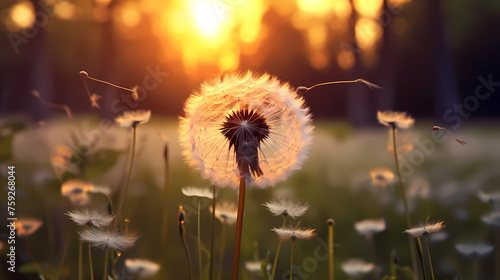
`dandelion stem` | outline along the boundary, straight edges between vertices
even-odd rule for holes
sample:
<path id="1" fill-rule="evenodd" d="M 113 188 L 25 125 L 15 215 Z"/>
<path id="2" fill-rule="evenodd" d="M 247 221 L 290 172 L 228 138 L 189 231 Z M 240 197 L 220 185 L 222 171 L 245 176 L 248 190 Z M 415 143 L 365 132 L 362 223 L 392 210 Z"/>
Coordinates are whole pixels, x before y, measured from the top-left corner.
<path id="1" fill-rule="evenodd" d="M 104 261 L 104 265 L 103 280 L 107 280 L 108 261 L 109 248 L 106 248 L 105 253 Z"/>
<path id="2" fill-rule="evenodd" d="M 220 251 L 219 263 L 219 265 L 220 263 L 217 276 L 218 275 L 217 279 L 220 280 L 222 275 L 223 260 L 225 247 L 226 227 L 226 222 L 224 222 L 222 223 L 222 226 L 221 241 L 222 239 Z"/>
<path id="3" fill-rule="evenodd" d="M 169 164 L 168 155 L 168 143 L 165 143 L 164 150 L 164 183 L 162 197 L 163 195 L 163 218 L 161 236 L 161 243 L 162 251 L 165 252 L 167 251 L 167 240 L 168 226 L 167 228 L 168 222 L 168 211 L 169 207 L 168 198 L 168 192 L 170 180 Z M 167 271 L 166 265 L 167 266 L 167 254 L 162 254 L 162 266 L 161 268 L 164 273 L 164 278 L 168 278 L 166 273 Z"/>
<path id="4" fill-rule="evenodd" d="M 293 259 L 294 245 L 294 241 L 296 240 L 292 239 L 291 253 L 291 257 L 290 272 L 290 280 L 292 280 L 293 272 Z"/>
<path id="5" fill-rule="evenodd" d="M 238 280 L 239 264 L 240 250 L 243 220 L 243 216 L 245 199 L 245 192 L 246 188 L 245 183 L 245 179 L 243 176 L 240 178 L 239 199 L 238 204 L 237 221 L 236 230 L 235 245 L 233 263 L 233 275 L 232 280 Z"/>
<path id="6" fill-rule="evenodd" d="M 63 253 L 61 259 L 56 275 L 55 279 L 57 280 L 59 279 L 61 270 L 63 266 L 64 262 L 65 261 L 68 249 L 71 237 L 69 233 L 70 232 L 68 232 L 66 241 L 65 246 L 63 250 Z"/>
<path id="7" fill-rule="evenodd" d="M 274 280 L 275 272 L 276 272 L 277 262 L 279 255 L 281 245 L 282 241 L 283 240 L 279 239 L 278 247 L 276 252 L 275 254 L 273 266 L 271 276 L 271 280 Z M 286 215 L 283 215 L 283 223 L 282 228 L 283 226 L 284 228 L 287 217 Z"/>
<path id="8" fill-rule="evenodd" d="M 106 84 L 126 91 L 135 92 L 131 89 L 119 86 L 109 82 L 98 79 L 97 79 L 89 76 L 85 77 L 91 80 Z"/>
<path id="9" fill-rule="evenodd" d="M 192 271 L 191 258 L 188 246 L 186 241 L 185 234 L 185 230 L 183 222 L 180 226 L 180 233 L 183 245 L 186 255 L 187 259 L 188 271 L 189 276 L 189 280 L 192 280 Z"/>
<path id="10" fill-rule="evenodd" d="M 70 108 L 69 107 L 69 106 L 62 104 L 57 104 L 49 102 L 41 98 L 41 97 L 38 91 L 34 90 L 32 92 L 35 97 L 40 100 L 41 103 L 46 106 L 53 109 L 60 110 L 64 110 L 67 115 L 69 119 L 72 119 L 72 113 Z"/>
<path id="11" fill-rule="evenodd" d="M 427 280 L 426 274 L 425 265 L 423 257 L 422 247 L 421 242 L 419 237 L 416 237 L 415 239 L 416 241 L 416 245 L 419 258 L 420 259 L 421 267 L 423 275 L 423 279 L 426 280 Z"/>
<path id="12" fill-rule="evenodd" d="M 116 264 L 119 257 L 116 251 L 112 251 L 111 255 L 112 267 L 112 276 L 113 280 L 117 280 L 116 271 Z"/>
<path id="13" fill-rule="evenodd" d="M 79 254 L 78 259 L 78 280 L 82 280 L 83 267 L 82 250 L 82 241 L 79 241 L 78 254 Z"/>
<path id="14" fill-rule="evenodd" d="M 201 244 L 201 204 L 201 200 L 198 196 L 198 210 L 197 208 L 198 214 L 198 219 L 197 223 L 198 229 L 198 260 L 199 266 L 200 280 L 202 280 L 203 279 L 202 266 Z"/>
<path id="15" fill-rule="evenodd" d="M 215 220 L 216 194 L 216 188 L 214 184 L 213 187 L 213 191 L 212 208 L 212 212 L 211 231 L 211 236 L 210 255 L 210 261 L 209 276 L 209 280 L 213 280 L 213 274 L 214 254 L 214 250 L 215 230 Z"/>
<path id="16" fill-rule="evenodd" d="M 117 224 L 120 220 L 120 217 L 122 209 L 125 199 L 128 187 L 130 181 L 131 173 L 132 168 L 134 159 L 136 142 L 136 138 L 137 130 L 136 125 L 133 125 L 132 128 L 132 145 L 130 155 L 130 159 L 126 175 L 126 180 L 123 188 L 121 194 L 121 196 L 116 216 L 115 220 Z"/>
<path id="17" fill-rule="evenodd" d="M 500 262 L 500 228 L 497 227 L 495 230 L 495 260 L 497 264 Z M 500 280 L 500 265 L 496 265 L 495 268 L 495 280 Z"/>
<path id="18" fill-rule="evenodd" d="M 362 83 L 366 85 L 371 89 L 380 89 L 380 87 L 379 86 L 362 79 L 355 79 L 357 80 L 339 81 L 328 82 L 317 84 L 307 88 L 308 91 L 316 87 L 322 86 L 325 85 L 338 84 L 357 83 Z"/>
<path id="19" fill-rule="evenodd" d="M 334 223 L 329 223 L 329 272 L 330 280 L 334 280 Z"/>
<path id="20" fill-rule="evenodd" d="M 88 242 L 88 249 L 89 263 L 89 267 L 91 280 L 94 280 L 93 268 L 92 263 L 91 246 L 90 242 L 89 244 Z"/>
<path id="21" fill-rule="evenodd" d="M 424 234 L 425 239 L 426 243 L 427 251 L 428 255 L 428 259 L 430 267 L 431 277 L 432 275 L 432 280 L 435 280 L 435 276 L 434 275 L 432 262 L 430 253 L 429 249 L 428 238 L 428 234 Z"/>
<path id="22" fill-rule="evenodd" d="M 396 135 L 397 128 L 395 124 L 392 124 L 392 132 L 393 152 L 396 168 L 396 172 L 398 177 L 398 181 L 400 186 L 401 194 L 404 206 L 404 209 L 406 217 L 407 227 L 410 228 L 411 226 L 411 221 L 406 196 L 405 187 L 403 183 L 401 173 L 400 175 L 400 170 L 398 156 L 397 152 Z M 411 240 L 411 237 L 409 237 L 410 249 L 411 251 L 413 271 L 415 280 L 417 277 L 417 263 L 415 255 L 415 246 Z"/>
<path id="23" fill-rule="evenodd" d="M 478 280 L 479 278 L 478 279 L 479 269 L 479 265 L 477 257 L 475 260 L 474 258 L 473 265 L 473 269 L 474 277 L 473 275 L 474 280 Z"/>

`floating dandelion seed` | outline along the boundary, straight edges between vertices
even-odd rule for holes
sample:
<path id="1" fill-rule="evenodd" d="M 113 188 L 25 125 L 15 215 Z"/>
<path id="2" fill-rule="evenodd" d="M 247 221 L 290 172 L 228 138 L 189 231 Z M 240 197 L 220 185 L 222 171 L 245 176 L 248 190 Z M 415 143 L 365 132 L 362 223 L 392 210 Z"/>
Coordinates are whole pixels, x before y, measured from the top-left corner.
<path id="1" fill-rule="evenodd" d="M 267 202 L 263 204 L 273 215 L 278 216 L 288 216 L 294 219 L 303 215 L 307 211 L 308 207 L 307 203 L 301 203 L 303 202 L 281 199 L 277 199 L 279 200 L 274 200 Z"/>
<path id="2" fill-rule="evenodd" d="M 145 259 L 125 259 L 125 265 L 127 272 L 135 276 L 140 277 L 144 277 L 144 278 L 153 276 L 157 273 L 160 268 L 159 264 L 149 260 Z"/>
<path id="3" fill-rule="evenodd" d="M 69 218 L 77 224 L 81 226 L 87 225 L 88 226 L 92 226 L 100 228 L 110 225 L 114 218 L 114 216 L 108 215 L 106 211 L 95 209 L 78 209 L 73 211 L 65 213 Z"/>
<path id="4" fill-rule="evenodd" d="M 135 243 L 138 238 L 138 236 L 126 234 L 116 229 L 109 229 L 103 230 L 96 228 L 89 228 L 79 232 L 79 237 L 82 242 L 86 242 L 90 243 L 93 247 L 97 247 L 101 249 L 112 249 L 118 251 L 124 251 L 133 247 Z"/>
<path id="5" fill-rule="evenodd" d="M 341 266 L 342 270 L 348 275 L 352 277 L 361 277 L 371 272 L 375 269 L 375 264 L 366 262 L 362 260 L 358 259 L 351 259 L 347 261 L 342 263 Z"/>
<path id="6" fill-rule="evenodd" d="M 394 173 L 389 168 L 384 167 L 380 168 L 370 169 L 370 175 L 372 179 L 372 183 L 375 187 L 384 188 L 393 183 L 394 181 Z"/>
<path id="7" fill-rule="evenodd" d="M 192 196 L 196 197 L 203 198 L 213 199 L 213 192 L 211 189 L 198 187 L 191 186 L 187 186 L 182 188 L 182 193 L 186 196 Z"/>
<path id="8" fill-rule="evenodd" d="M 463 145 L 467 144 L 468 143 L 464 141 L 455 137 L 454 136 L 449 130 L 443 127 L 437 126 L 433 126 L 432 129 L 433 131 L 444 130 L 450 134 L 450 136 L 460 144 Z"/>
<path id="9" fill-rule="evenodd" d="M 288 85 L 267 74 L 259 76 L 249 72 L 244 75 L 230 74 L 202 84 L 201 89 L 193 94 L 185 103 L 185 117 L 180 117 L 180 140 L 184 155 L 190 165 L 200 170 L 203 177 L 211 180 L 215 185 L 237 187 L 242 177 L 260 187 L 264 187 L 285 179 L 294 171 L 300 169 L 312 140 L 312 127 L 309 111 L 304 102 Z"/>
<path id="10" fill-rule="evenodd" d="M 443 225 L 443 221 L 439 221 L 441 222 L 431 223 L 427 223 L 424 225 L 417 226 L 410 229 L 405 230 L 404 233 L 406 233 L 411 237 L 418 238 L 422 236 L 422 235 L 426 235 L 441 231 L 441 230 L 445 228 L 445 225 Z"/>
<path id="11" fill-rule="evenodd" d="M 135 101 L 138 101 L 139 97 L 138 90 L 138 86 L 134 86 L 133 88 L 132 86 L 132 96 Z"/>
<path id="12" fill-rule="evenodd" d="M 90 97 L 91 105 L 91 107 L 94 108 L 100 109 L 100 105 L 98 104 L 98 100 L 102 98 L 102 96 L 98 95 L 94 93 L 94 95 L 93 93 Z"/>
<path id="13" fill-rule="evenodd" d="M 30 235 L 37 231 L 38 229 L 43 223 L 42 221 L 38 219 L 26 218 L 20 218 L 15 222 L 15 226 L 17 237 L 25 237 Z"/>
<path id="14" fill-rule="evenodd" d="M 56 175 L 60 180 L 66 172 L 70 172 L 74 174 L 78 174 L 79 170 L 77 165 L 71 161 L 72 155 L 71 151 L 65 146 L 56 146 L 51 152 L 50 161 Z"/>
<path id="15" fill-rule="evenodd" d="M 337 84 L 356 83 L 362 83 L 369 87 L 372 90 L 379 90 L 382 88 L 381 87 L 373 83 L 367 81 L 363 79 L 357 79 L 355 80 L 345 81 L 341 81 L 327 82 L 314 85 L 310 87 L 300 86 L 297 88 L 297 92 L 301 94 L 303 94 L 307 92 L 316 87 L 327 85 Z"/>
<path id="16" fill-rule="evenodd" d="M 43 99 L 40 94 L 37 90 L 32 90 L 32 94 L 44 105 L 50 108 L 58 110 L 64 110 L 66 114 L 69 119 L 72 119 L 72 113 L 70 108 L 69 107 L 69 106 L 62 104 L 57 104 L 49 102 Z"/>
<path id="17" fill-rule="evenodd" d="M 274 231 L 277 235 L 279 239 L 286 240 L 303 240 L 310 239 L 316 236 L 315 229 L 307 229 L 295 227 L 296 228 L 290 227 L 284 227 L 282 228 L 273 228 L 272 231 Z"/>
<path id="18" fill-rule="evenodd" d="M 377 118 L 380 123 L 386 126 L 394 126 L 401 129 L 405 129 L 410 127 L 414 124 L 414 120 L 412 117 L 408 116 L 406 112 L 402 112 L 384 111 L 385 112 L 378 111 L 377 114 Z"/>
<path id="19" fill-rule="evenodd" d="M 139 98 L 138 93 L 138 86 L 134 86 L 132 89 L 119 86 L 109 82 L 94 78 L 90 76 L 89 75 L 86 71 L 80 71 L 79 73 L 82 78 L 86 91 L 91 102 L 92 107 L 95 107 L 94 104 L 92 97 L 94 94 L 91 95 L 85 79 L 89 79 L 94 81 L 112 86 L 116 88 L 131 92 L 132 97 L 137 102 Z M 96 103 L 97 104 L 97 108 L 100 108 L 98 104 Z"/>
<path id="20" fill-rule="evenodd" d="M 121 115 L 119 117 L 115 118 L 115 121 L 119 126 L 124 127 L 134 127 L 140 124 L 146 123 L 150 119 L 151 115 L 151 111 L 149 110 L 146 111 L 142 110 L 138 110 L 136 111 L 126 111 Z"/>

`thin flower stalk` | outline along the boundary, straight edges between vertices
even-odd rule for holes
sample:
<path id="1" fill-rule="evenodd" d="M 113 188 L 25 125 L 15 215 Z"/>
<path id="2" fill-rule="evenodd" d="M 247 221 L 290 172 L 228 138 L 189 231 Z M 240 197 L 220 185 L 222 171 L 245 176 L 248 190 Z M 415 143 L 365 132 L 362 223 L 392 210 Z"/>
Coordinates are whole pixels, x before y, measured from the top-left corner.
<path id="1" fill-rule="evenodd" d="M 239 264 L 240 253 L 241 241 L 243 218 L 245 198 L 245 192 L 246 188 L 245 177 L 241 177 L 240 180 L 239 197 L 238 204 L 237 221 L 236 230 L 235 245 L 233 263 L 233 271 L 232 280 L 238 280 Z"/>
<path id="2" fill-rule="evenodd" d="M 184 249 L 186 254 L 188 270 L 189 280 L 192 280 L 192 271 L 191 258 L 188 246 L 186 241 L 185 234 L 185 229 L 184 225 L 185 213 L 182 206 L 179 206 L 178 222 L 179 234 L 180 234 Z"/>
<path id="3" fill-rule="evenodd" d="M 290 280 L 292 280 L 293 274 L 293 261 L 294 245 L 295 239 L 292 239 L 291 254 L 290 272 Z"/>
<path id="4" fill-rule="evenodd" d="M 273 261 L 273 266 L 271 274 L 271 279 L 274 280 L 275 272 L 276 272 L 277 262 L 279 255 L 281 244 L 283 240 L 281 239 L 279 239 L 277 250 L 275 254 L 274 263 Z M 287 215 L 283 215 L 283 223 L 282 227 L 284 227 L 286 222 L 287 217 L 288 217 Z"/>
<path id="5" fill-rule="evenodd" d="M 423 277 L 424 280 L 427 280 L 425 265 L 423 257 L 423 252 L 421 242 L 419 237 L 415 238 L 415 239 L 418 255 L 420 260 Z"/>
<path id="6" fill-rule="evenodd" d="M 329 219 L 327 222 L 329 233 L 329 278 L 330 280 L 334 280 L 334 221 L 333 219 Z"/>
<path id="7" fill-rule="evenodd" d="M 78 280 L 82 280 L 83 278 L 83 266 L 82 249 L 82 245 L 83 245 L 82 241 L 79 240 L 78 255 Z"/>
<path id="8" fill-rule="evenodd" d="M 72 115 L 71 108 L 70 110 L 69 106 L 62 104 L 58 104 L 52 103 L 43 99 L 40 94 L 37 90 L 33 90 L 32 93 L 42 104 L 52 109 L 61 110 L 65 111 L 66 114 L 69 119 L 72 119 L 73 116 Z"/>
<path id="9" fill-rule="evenodd" d="M 428 234 L 424 234 L 425 242 L 426 242 L 426 246 L 428 257 L 428 259 L 430 267 L 430 271 L 432 279 L 432 280 L 436 280 L 435 279 L 433 268 L 430 252 L 429 248 L 428 239 Z"/>
<path id="10" fill-rule="evenodd" d="M 211 231 L 210 257 L 209 278 L 209 280 L 212 280 L 213 278 L 214 255 L 215 232 L 215 219 L 216 199 L 216 187 L 217 186 L 213 185 L 213 189 L 212 210 Z M 225 236 L 222 237 L 225 238 Z"/>
<path id="11" fill-rule="evenodd" d="M 363 79 L 358 79 L 354 80 L 342 81 L 337 81 L 321 83 L 314 85 L 310 87 L 301 86 L 297 88 L 297 92 L 302 93 L 302 94 L 316 87 L 327 85 L 338 84 L 357 83 L 362 83 L 369 87 L 371 90 L 376 89 L 381 89 L 381 87 L 377 85 L 367 81 Z"/>
<path id="12" fill-rule="evenodd" d="M 443 130 L 447 132 L 452 138 L 460 144 L 463 145 L 467 144 L 468 143 L 464 141 L 455 137 L 454 136 L 449 130 L 444 127 L 438 126 L 433 126 L 432 130 L 434 131 Z"/>
<path id="13" fill-rule="evenodd" d="M 225 248 L 226 232 L 227 223 L 223 222 L 222 224 L 221 237 L 221 243 L 219 259 L 219 266 L 217 275 L 217 279 L 220 280 L 222 276 L 222 272 L 224 255 Z M 212 212 L 215 213 L 215 211 Z"/>
<path id="14" fill-rule="evenodd" d="M 105 250 L 104 265 L 103 276 L 103 280 L 107 280 L 108 263 L 109 248 L 106 248 Z"/>
<path id="15" fill-rule="evenodd" d="M 197 229 L 198 237 L 197 235 L 198 251 L 198 260 L 199 268 L 200 280 L 204 279 L 203 278 L 203 273 L 202 258 L 202 254 L 201 232 L 201 198 L 198 197 L 197 212 L 198 212 Z"/>
<path id="16" fill-rule="evenodd" d="M 93 269 L 92 260 L 91 247 L 91 243 L 88 243 L 88 250 L 89 264 L 89 268 L 91 280 L 94 280 L 94 276 Z"/>
<path id="17" fill-rule="evenodd" d="M 80 75 L 82 78 L 84 82 L 87 92 L 90 98 L 90 93 L 88 90 L 88 88 L 85 82 L 85 78 L 101 83 L 120 89 L 130 92 L 134 100 L 136 101 L 139 99 L 138 92 L 138 87 L 136 86 L 132 88 L 128 88 L 124 87 L 105 81 L 89 76 L 87 72 L 83 71 L 80 71 Z"/>
<path id="18" fill-rule="evenodd" d="M 64 262 L 66 258 L 69 245 L 70 241 L 70 234 L 67 234 L 67 236 L 61 259 L 56 275 L 55 279 L 58 280 L 60 276 L 60 273 L 64 264 Z"/>
<path id="19" fill-rule="evenodd" d="M 135 124 L 132 127 L 132 143 L 130 155 L 129 163 L 126 174 L 126 178 L 123 189 L 122 188 L 121 196 L 118 208 L 116 215 L 116 222 L 120 221 L 120 217 L 126 195 L 130 180 L 132 167 L 133 165 L 135 155 L 136 139 L 136 134 L 137 129 Z"/>
<path id="20" fill-rule="evenodd" d="M 409 227 L 411 227 L 411 222 L 406 195 L 404 183 L 403 183 L 401 174 L 400 173 L 400 169 L 397 150 L 396 135 L 397 128 L 395 124 L 390 127 L 392 127 L 393 153 L 396 166 L 396 171 L 401 192 L 403 202 L 407 225 Z M 415 256 L 415 244 L 411 241 L 411 237 L 409 237 L 410 248 L 411 252 L 413 269 L 415 274 L 416 272 L 417 262 Z M 420 243 L 420 241 L 417 242 Z"/>

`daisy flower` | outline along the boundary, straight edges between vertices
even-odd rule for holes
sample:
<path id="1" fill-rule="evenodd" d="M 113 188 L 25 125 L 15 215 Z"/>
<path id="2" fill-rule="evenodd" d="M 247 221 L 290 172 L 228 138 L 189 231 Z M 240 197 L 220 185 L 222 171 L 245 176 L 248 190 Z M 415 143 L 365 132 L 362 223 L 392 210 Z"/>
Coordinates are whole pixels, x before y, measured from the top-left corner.
<path id="1" fill-rule="evenodd" d="M 109 248 L 118 251 L 124 251 L 134 246 L 135 243 L 139 236 L 128 235 L 115 229 L 111 229 L 103 230 L 96 228 L 87 228 L 80 232 L 79 233 L 79 238 L 82 242 L 86 242 L 90 243 L 93 247 L 97 247 L 103 249 Z"/>
<path id="2" fill-rule="evenodd" d="M 77 224 L 81 226 L 87 225 L 88 226 L 92 226 L 100 228 L 110 225 L 114 218 L 114 216 L 109 215 L 104 211 L 95 209 L 89 210 L 91 209 L 78 209 L 71 212 L 67 212 L 66 215 L 73 221 Z"/>
<path id="3" fill-rule="evenodd" d="M 388 186 L 390 184 L 394 182 L 394 174 L 391 169 L 384 167 L 380 167 L 382 168 L 375 168 L 370 170 L 370 175 L 372 179 L 372 183 L 375 187 L 384 188 Z"/>
<path id="4" fill-rule="evenodd" d="M 395 126 L 399 128 L 403 129 L 411 127 L 414 123 L 414 119 L 412 117 L 408 116 L 406 112 L 402 112 L 384 111 L 385 112 L 378 111 L 377 114 L 377 118 L 380 123 L 386 126 Z"/>
<path id="5" fill-rule="evenodd" d="M 160 265 L 159 264 L 149 260 L 145 259 L 125 259 L 125 265 L 127 272 L 135 276 L 139 277 L 143 277 L 145 278 L 154 276 L 158 271 L 160 269 Z"/>
<path id="6" fill-rule="evenodd" d="M 342 263 L 341 266 L 342 270 L 348 275 L 355 278 L 364 276 L 365 275 L 373 271 L 376 265 L 372 263 L 368 263 L 362 260 L 358 259 L 351 259 L 347 261 Z"/>
<path id="7" fill-rule="evenodd" d="M 427 223 L 424 225 L 422 225 L 405 230 L 404 233 L 406 233 L 411 237 L 421 237 L 422 235 L 426 235 L 438 232 L 446 227 L 443 225 L 443 221 L 439 221 L 441 222 L 431 223 Z"/>
<path id="8" fill-rule="evenodd" d="M 277 199 L 279 200 L 274 200 L 267 202 L 263 204 L 273 215 L 278 216 L 289 216 L 294 219 L 303 215 L 307 210 L 309 206 L 305 203 L 297 201 L 288 200 L 282 199 Z"/>
<path id="9" fill-rule="evenodd" d="M 494 249 L 494 246 L 486 243 L 463 243 L 461 244 L 456 244 L 455 247 L 459 253 L 460 253 L 469 258 L 474 259 L 478 259 L 486 256 L 491 253 Z"/>
<path id="10" fill-rule="evenodd" d="M 37 231 L 38 229 L 43 223 L 42 221 L 38 219 L 26 218 L 20 218 L 15 222 L 15 226 L 17 237 L 25 237 L 30 235 Z"/>
<path id="11" fill-rule="evenodd" d="M 282 228 L 273 228 L 272 231 L 274 231 L 277 235 L 279 239 L 286 240 L 290 240 L 294 241 L 295 240 L 310 239 L 316 236 L 315 229 L 294 228 L 288 227 L 284 227 Z"/>
<path id="12" fill-rule="evenodd" d="M 251 72 L 242 75 L 229 74 L 204 83 L 199 90 L 190 96 L 184 107 L 185 117 L 180 118 L 179 136 L 184 156 L 191 166 L 201 171 L 202 176 L 218 186 L 230 186 L 236 189 L 243 177 L 247 182 L 262 187 L 274 184 L 285 179 L 296 170 L 300 169 L 311 144 L 313 127 L 308 107 L 290 86 L 267 74 L 257 75 Z"/>
<path id="13" fill-rule="evenodd" d="M 115 121 L 119 126 L 124 127 L 134 127 L 140 124 L 146 123 L 150 119 L 151 115 L 151 111 L 149 110 L 146 111 L 142 110 L 138 110 L 136 111 L 126 111 L 121 115 L 119 117 L 115 118 Z"/>
<path id="14" fill-rule="evenodd" d="M 207 188 L 196 187 L 192 186 L 182 187 L 182 193 L 186 196 L 192 196 L 196 197 L 203 198 L 213 199 L 213 191 Z"/>
<path id="15" fill-rule="evenodd" d="M 380 218 L 382 219 L 366 219 L 355 223 L 354 226 L 357 232 L 362 235 L 365 236 L 371 236 L 377 233 L 384 231 L 386 228 L 386 223 L 385 219 Z"/>

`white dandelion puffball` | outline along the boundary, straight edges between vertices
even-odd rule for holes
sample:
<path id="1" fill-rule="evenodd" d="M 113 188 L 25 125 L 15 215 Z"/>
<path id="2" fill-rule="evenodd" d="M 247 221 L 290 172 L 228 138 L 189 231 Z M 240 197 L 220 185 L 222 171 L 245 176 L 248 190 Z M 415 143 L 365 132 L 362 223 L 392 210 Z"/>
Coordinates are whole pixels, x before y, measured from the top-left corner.
<path id="1" fill-rule="evenodd" d="M 183 154 L 191 166 L 200 170 L 203 177 L 218 186 L 230 186 L 236 189 L 241 178 L 245 178 L 247 182 L 262 187 L 269 186 L 286 179 L 293 171 L 300 169 L 311 144 L 313 127 L 310 113 L 302 98 L 287 84 L 267 74 L 257 75 L 251 72 L 242 75 L 229 74 L 202 84 L 200 90 L 192 94 L 187 100 L 184 108 L 185 116 L 180 118 L 179 134 Z"/>

